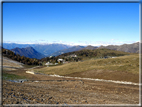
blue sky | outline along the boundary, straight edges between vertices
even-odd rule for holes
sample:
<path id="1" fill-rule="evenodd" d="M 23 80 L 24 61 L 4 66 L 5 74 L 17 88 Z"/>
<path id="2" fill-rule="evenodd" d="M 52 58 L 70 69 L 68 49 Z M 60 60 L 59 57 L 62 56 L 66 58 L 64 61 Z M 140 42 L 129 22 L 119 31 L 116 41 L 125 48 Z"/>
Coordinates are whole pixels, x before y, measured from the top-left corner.
<path id="1" fill-rule="evenodd" d="M 140 40 L 139 31 L 139 3 L 3 3 L 3 42 L 16 43 L 60 43 L 74 45 L 95 45 L 93 46 L 102 45 L 120 45 L 126 43 L 132 43 L 136 42 Z"/>

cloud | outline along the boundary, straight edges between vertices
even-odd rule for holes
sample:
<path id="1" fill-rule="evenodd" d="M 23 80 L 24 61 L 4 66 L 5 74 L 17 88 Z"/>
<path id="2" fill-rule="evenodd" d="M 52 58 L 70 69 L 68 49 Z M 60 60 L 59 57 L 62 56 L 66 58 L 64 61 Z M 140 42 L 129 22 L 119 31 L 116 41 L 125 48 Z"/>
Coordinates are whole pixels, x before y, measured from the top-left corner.
<path id="1" fill-rule="evenodd" d="M 42 45 L 47 44 L 49 44 L 56 43 L 69 45 L 73 46 L 78 45 L 85 46 L 90 45 L 95 46 L 99 46 L 104 45 L 102 46 L 115 45 L 129 44 L 134 43 L 139 41 L 107 41 L 109 42 L 105 41 L 85 41 L 71 42 L 59 40 L 53 41 L 49 41 L 45 40 L 41 41 L 36 40 L 32 41 L 31 40 L 29 41 L 23 41 L 25 42 L 21 41 L 2 41 L 5 43 L 10 43 L 25 44 L 44 44 Z"/>

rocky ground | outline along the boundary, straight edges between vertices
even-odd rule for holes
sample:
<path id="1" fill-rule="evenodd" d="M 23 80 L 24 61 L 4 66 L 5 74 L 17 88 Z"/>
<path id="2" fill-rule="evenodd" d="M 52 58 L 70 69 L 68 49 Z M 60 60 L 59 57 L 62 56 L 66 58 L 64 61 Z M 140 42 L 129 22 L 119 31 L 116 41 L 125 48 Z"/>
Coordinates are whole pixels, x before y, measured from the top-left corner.
<path id="1" fill-rule="evenodd" d="M 2 85 L 3 93 L 3 101 L 2 99 L 3 104 L 139 104 L 139 86 L 137 85 L 132 85 L 120 84 L 105 82 L 101 82 L 89 80 L 83 80 L 62 78 L 46 76 L 44 75 L 36 75 L 28 74 L 29 75 L 34 78 L 33 79 L 23 82 L 24 83 L 19 83 L 7 81 L 3 81 L 3 87 Z"/>

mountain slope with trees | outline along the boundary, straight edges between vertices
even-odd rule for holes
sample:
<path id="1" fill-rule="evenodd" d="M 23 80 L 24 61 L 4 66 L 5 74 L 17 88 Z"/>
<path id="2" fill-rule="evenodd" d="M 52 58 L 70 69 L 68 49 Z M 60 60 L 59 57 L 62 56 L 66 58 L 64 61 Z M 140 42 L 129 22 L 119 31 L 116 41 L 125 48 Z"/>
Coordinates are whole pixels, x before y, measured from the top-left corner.
<path id="1" fill-rule="evenodd" d="M 28 58 L 33 58 L 40 59 L 45 57 L 46 56 L 38 52 L 32 47 L 22 48 L 17 48 L 19 47 L 12 49 L 10 50 L 17 54 L 19 54 L 21 56 L 30 57 Z"/>
<path id="2" fill-rule="evenodd" d="M 49 57 L 43 58 L 41 60 L 42 62 L 46 62 L 50 61 L 48 62 L 53 62 L 53 63 L 57 62 L 58 59 L 64 59 L 66 61 L 72 62 L 76 62 L 84 60 L 93 59 L 91 58 L 96 59 L 104 58 L 115 57 L 127 55 L 131 55 L 133 53 L 130 53 L 119 51 L 107 49 L 103 48 L 105 49 L 100 49 L 90 50 L 86 49 L 72 52 L 65 53 L 55 57 L 56 56 L 54 56 L 50 58 Z"/>
<path id="3" fill-rule="evenodd" d="M 3 48 L 2 51 L 2 55 L 5 57 L 7 57 L 11 59 L 19 62 L 27 65 L 41 65 L 40 61 L 38 59 L 34 58 L 30 58 L 23 56 L 18 55 L 20 54 L 16 54 L 10 50 L 6 49 Z"/>
<path id="4" fill-rule="evenodd" d="M 119 51 L 109 49 L 101 48 L 103 49 L 99 49 L 91 50 L 87 49 L 76 51 L 63 54 L 58 56 L 59 57 L 63 57 L 74 54 L 80 57 L 89 57 L 87 58 L 91 57 L 89 58 L 93 57 L 97 57 L 95 58 L 99 57 L 112 56 L 120 56 L 127 55 L 131 54 L 131 53 Z"/>

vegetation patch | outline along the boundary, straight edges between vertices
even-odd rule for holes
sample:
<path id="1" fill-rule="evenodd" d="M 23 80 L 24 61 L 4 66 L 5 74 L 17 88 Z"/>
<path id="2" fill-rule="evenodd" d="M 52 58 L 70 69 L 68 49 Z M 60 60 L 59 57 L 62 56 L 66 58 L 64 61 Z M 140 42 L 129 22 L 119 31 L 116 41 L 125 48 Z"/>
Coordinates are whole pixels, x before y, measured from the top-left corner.
<path id="1" fill-rule="evenodd" d="M 14 75 L 16 74 L 3 73 L 2 76 L 3 80 L 11 80 L 22 79 L 26 79 L 26 77 L 24 76 Z"/>

